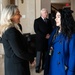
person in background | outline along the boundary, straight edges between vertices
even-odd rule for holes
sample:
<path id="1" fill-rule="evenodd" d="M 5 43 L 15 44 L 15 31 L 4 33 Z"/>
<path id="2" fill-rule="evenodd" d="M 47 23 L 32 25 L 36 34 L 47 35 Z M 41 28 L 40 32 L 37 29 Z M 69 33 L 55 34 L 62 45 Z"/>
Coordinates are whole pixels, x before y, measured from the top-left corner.
<path id="1" fill-rule="evenodd" d="M 49 45 L 47 54 L 45 62 L 45 66 L 44 75 L 75 75 L 75 24 L 72 14 L 73 11 L 68 8 L 65 8 L 57 11 L 55 20 L 56 22 L 56 26 L 57 26 L 52 33 L 49 39 Z"/>
<path id="2" fill-rule="evenodd" d="M 7 5 L 3 10 L 1 16 L 1 24 L 0 28 L 1 27 L 0 31 L 1 33 L 2 41 L 4 49 L 5 57 L 4 57 L 5 75 L 30 75 L 29 62 L 29 61 L 33 61 L 34 59 L 33 60 L 33 55 L 30 53 L 29 53 L 27 49 L 28 49 L 27 46 L 26 41 L 25 43 L 25 38 L 24 38 L 20 29 L 18 26 L 18 25 L 20 22 L 21 15 L 19 10 L 18 7 L 19 6 L 13 5 Z"/>
<path id="3" fill-rule="evenodd" d="M 44 61 L 45 57 L 45 54 L 47 50 L 48 46 L 47 48 L 48 38 L 49 38 L 52 31 L 52 28 L 50 20 L 48 18 L 48 13 L 47 9 L 43 8 L 41 11 L 41 16 L 38 18 L 34 20 L 34 30 L 36 34 L 36 69 L 35 67 L 36 73 L 39 73 L 41 69 L 40 67 L 42 66 L 42 69 L 43 71 L 44 67 L 44 63 L 45 59 Z M 41 58 L 42 60 L 42 65 L 41 64 Z"/>

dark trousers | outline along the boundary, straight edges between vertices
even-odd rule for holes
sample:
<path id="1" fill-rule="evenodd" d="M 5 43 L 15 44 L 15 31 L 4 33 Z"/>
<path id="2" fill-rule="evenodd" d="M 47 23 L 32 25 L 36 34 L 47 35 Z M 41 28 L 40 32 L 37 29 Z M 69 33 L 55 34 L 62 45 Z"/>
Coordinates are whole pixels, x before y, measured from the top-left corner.
<path id="1" fill-rule="evenodd" d="M 44 68 L 45 55 L 46 52 L 44 51 L 37 51 L 36 56 L 36 70 L 40 70 L 41 66 L 42 68 L 43 70 Z"/>
<path id="2" fill-rule="evenodd" d="M 43 70 L 44 68 L 44 64 L 46 51 L 48 50 L 48 40 L 44 39 L 46 40 L 41 40 L 43 41 L 39 40 L 41 41 L 36 40 L 36 68 L 34 69 L 39 70 L 40 70 L 41 66 Z"/>

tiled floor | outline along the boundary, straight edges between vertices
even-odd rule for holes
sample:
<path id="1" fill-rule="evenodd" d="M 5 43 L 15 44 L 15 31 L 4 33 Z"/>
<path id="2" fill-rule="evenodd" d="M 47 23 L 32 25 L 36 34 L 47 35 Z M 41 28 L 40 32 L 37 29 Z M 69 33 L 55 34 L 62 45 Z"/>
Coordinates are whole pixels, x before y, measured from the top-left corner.
<path id="1" fill-rule="evenodd" d="M 0 75 L 4 75 L 4 60 L 0 55 Z M 35 66 L 33 67 L 30 66 L 31 75 L 43 75 L 43 71 L 40 73 L 35 73 Z"/>
<path id="2" fill-rule="evenodd" d="M 4 61 L 2 57 L 0 55 L 0 75 L 4 75 Z"/>

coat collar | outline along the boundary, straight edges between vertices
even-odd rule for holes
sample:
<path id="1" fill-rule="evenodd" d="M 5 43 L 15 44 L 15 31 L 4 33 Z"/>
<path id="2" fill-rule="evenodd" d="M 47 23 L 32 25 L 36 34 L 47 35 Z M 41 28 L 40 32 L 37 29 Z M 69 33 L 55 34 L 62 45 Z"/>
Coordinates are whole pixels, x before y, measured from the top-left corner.
<path id="1" fill-rule="evenodd" d="M 62 42 L 63 38 L 64 38 L 62 34 L 63 33 L 59 33 L 56 37 L 54 41 L 53 40 L 53 44 L 57 42 Z"/>

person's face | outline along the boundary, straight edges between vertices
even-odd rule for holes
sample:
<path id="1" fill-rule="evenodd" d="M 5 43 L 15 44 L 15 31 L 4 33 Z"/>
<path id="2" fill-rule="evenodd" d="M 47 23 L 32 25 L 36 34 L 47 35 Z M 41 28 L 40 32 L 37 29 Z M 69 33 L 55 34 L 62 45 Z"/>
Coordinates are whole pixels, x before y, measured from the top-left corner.
<path id="1" fill-rule="evenodd" d="M 20 13 L 19 9 L 17 9 L 16 13 L 14 15 L 11 20 L 15 23 L 18 23 L 16 24 L 20 23 L 21 14 Z"/>
<path id="2" fill-rule="evenodd" d="M 47 18 L 48 16 L 48 12 L 47 11 L 43 11 L 41 14 L 41 15 L 43 18 Z"/>
<path id="3" fill-rule="evenodd" d="M 56 26 L 62 27 L 61 26 L 61 15 L 58 11 L 56 14 L 55 22 L 56 20 Z"/>

